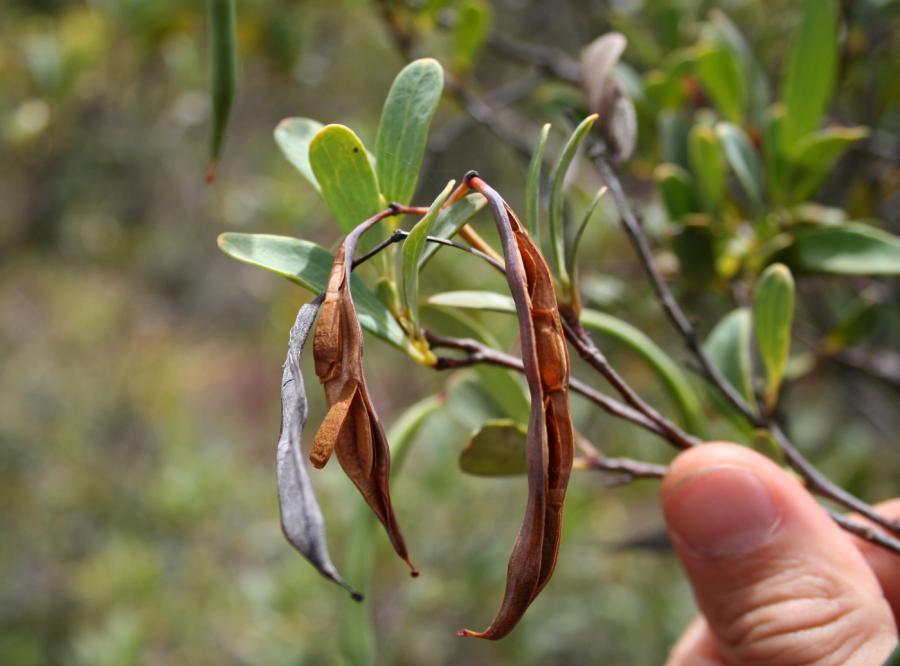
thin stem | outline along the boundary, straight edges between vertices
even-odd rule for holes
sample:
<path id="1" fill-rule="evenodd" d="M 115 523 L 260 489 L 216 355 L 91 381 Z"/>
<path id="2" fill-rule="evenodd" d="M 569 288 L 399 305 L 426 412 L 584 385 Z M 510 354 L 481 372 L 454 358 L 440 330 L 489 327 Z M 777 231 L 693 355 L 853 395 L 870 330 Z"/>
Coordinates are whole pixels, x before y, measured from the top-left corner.
<path id="1" fill-rule="evenodd" d="M 488 46 L 492 52 L 508 59 L 524 64 L 531 65 L 559 79 L 578 85 L 582 83 L 580 64 L 564 54 L 543 46 L 514 41 L 493 33 L 488 40 Z"/>
<path id="2" fill-rule="evenodd" d="M 644 462 L 629 458 L 601 456 L 597 457 L 586 457 L 579 459 L 579 466 L 589 470 L 595 470 L 623 475 L 627 480 L 638 479 L 662 479 L 668 471 L 668 466 Z"/>
<path id="3" fill-rule="evenodd" d="M 504 266 L 494 258 L 479 250 L 464 244 L 453 241 L 449 239 L 433 236 L 426 236 L 426 242 L 448 246 L 468 253 L 486 262 L 499 272 L 505 274 Z M 355 260 L 352 267 L 354 268 L 377 255 L 387 247 L 393 244 L 399 243 L 403 241 L 408 237 L 410 232 L 400 229 L 396 229 L 389 237 L 382 241 L 368 252 Z"/>

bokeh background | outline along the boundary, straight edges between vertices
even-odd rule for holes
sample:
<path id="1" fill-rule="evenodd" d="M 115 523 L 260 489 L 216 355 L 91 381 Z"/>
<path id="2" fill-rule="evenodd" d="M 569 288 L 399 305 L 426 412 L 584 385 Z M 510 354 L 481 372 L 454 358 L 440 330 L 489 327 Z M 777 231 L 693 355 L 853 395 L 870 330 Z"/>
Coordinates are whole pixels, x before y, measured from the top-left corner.
<path id="1" fill-rule="evenodd" d="M 280 415 L 278 388 L 288 329 L 307 293 L 277 277 L 228 259 L 215 245 L 224 230 L 298 235 L 332 246 L 339 233 L 320 199 L 284 159 L 271 136 L 277 121 L 295 114 L 350 125 L 372 147 L 384 94 L 402 64 L 375 6 L 361 1 L 239 0 L 240 86 L 217 183 L 204 184 L 209 115 L 204 4 L 196 0 L 5 0 L 0 21 L 0 664 L 340 664 L 348 660 L 345 632 L 374 633 L 380 664 L 658 664 L 693 612 L 690 594 L 673 557 L 657 538 L 661 524 L 652 481 L 617 487 L 593 473 L 576 473 L 568 501 L 564 542 L 556 577 L 511 637 L 497 644 L 455 638 L 457 627 L 486 625 L 501 600 L 507 559 L 525 501 L 523 480 L 465 477 L 456 464 L 473 416 L 447 406 L 425 424 L 394 487 L 395 506 L 422 578 L 411 582 L 379 531 L 374 537 L 374 585 L 365 607 L 348 617 L 349 601 L 291 550 L 280 534 L 273 467 Z M 677 49 L 695 43 L 713 4 L 731 15 L 776 83 L 801 4 L 784 0 L 610 0 L 606 2 L 495 0 L 493 31 L 578 56 L 579 47 L 612 28 L 631 39 L 624 60 L 640 75 Z M 844 2 L 846 32 L 832 116 L 843 123 L 868 125 L 873 137 L 848 155 L 815 198 L 900 232 L 898 182 L 900 3 L 890 0 Z M 896 493 L 900 464 L 898 387 L 838 363 L 820 360 L 789 385 L 783 410 L 796 441 L 833 478 L 871 501 Z M 685 357 L 668 329 L 606 201 L 582 251 L 587 302 L 636 323 L 679 361 Z M 447 98 L 432 125 L 437 140 L 418 189 L 424 204 L 451 178 L 475 167 L 520 207 L 526 166 L 513 149 L 479 126 L 456 133 L 467 117 Z M 900 330 L 896 280 L 810 278 L 800 286 L 797 340 L 827 331 L 860 293 L 877 294 L 877 311 L 865 328 L 864 345 L 896 353 Z M 410 402 L 442 390 L 448 378 L 418 367 L 377 339 L 368 340 L 366 364 L 375 401 L 388 426 Z M 314 476 L 336 561 L 344 563 L 362 501 L 335 464 Z M 664 444 L 575 401 L 576 423 L 603 450 L 658 461 L 671 457 Z M 665 246 L 665 223 L 649 176 L 659 157 L 653 141 L 642 141 L 627 181 L 660 245 L 662 265 L 678 265 Z M 502 287 L 489 270 L 443 251 L 426 275 L 424 290 Z M 556 118 L 572 92 L 544 82 L 505 119 L 530 143 L 541 121 Z M 729 291 L 677 280 L 675 288 L 705 331 L 729 308 Z M 468 78 L 475 89 L 487 94 L 531 74 L 487 49 Z M 614 344 L 607 345 L 612 361 L 642 393 L 666 410 L 672 407 L 644 364 Z M 574 205 L 583 206 L 598 183 L 586 164 L 575 175 Z M 513 338 L 512 321 L 502 315 L 485 315 L 483 320 L 506 341 Z M 424 50 L 445 60 L 453 45 L 437 33 Z M 323 416 L 322 398 L 312 380 L 311 429 Z M 710 435 L 737 436 L 710 408 Z M 642 137 L 654 131 L 639 114 Z"/>

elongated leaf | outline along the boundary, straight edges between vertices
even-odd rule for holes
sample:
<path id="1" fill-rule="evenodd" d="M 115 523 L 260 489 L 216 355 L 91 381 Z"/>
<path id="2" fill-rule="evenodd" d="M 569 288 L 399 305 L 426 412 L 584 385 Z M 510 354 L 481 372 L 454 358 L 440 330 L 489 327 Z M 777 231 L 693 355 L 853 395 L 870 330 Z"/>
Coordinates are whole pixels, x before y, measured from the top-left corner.
<path id="1" fill-rule="evenodd" d="M 454 38 L 454 54 L 453 61 L 454 69 L 458 72 L 466 72 L 471 68 L 483 48 L 490 33 L 493 20 L 493 11 L 489 3 L 484 0 L 465 0 L 457 10 L 457 17 L 453 32 Z"/>
<path id="2" fill-rule="evenodd" d="M 313 138 L 323 127 L 322 123 L 308 118 L 286 118 L 279 123 L 275 130 L 274 135 L 276 141 L 283 154 L 291 163 L 317 191 L 322 191 L 310 165 L 309 152 L 310 144 Z"/>
<path id="3" fill-rule="evenodd" d="M 486 205 L 486 200 L 482 195 L 475 193 L 466 196 L 440 211 L 437 218 L 432 226 L 430 235 L 442 238 L 449 239 L 456 235 L 463 226 L 471 221 Z M 421 256 L 419 265 L 421 269 L 436 252 L 443 246 L 435 243 L 427 243 Z"/>
<path id="4" fill-rule="evenodd" d="M 377 642 L 372 613 L 372 603 L 356 604 L 346 602 L 341 610 L 338 631 L 340 649 L 346 663 L 352 666 L 372 666 L 376 663 L 377 651 Z M 355 513 L 348 541 L 344 569 L 352 580 L 357 581 L 361 589 L 371 597 L 371 591 L 375 558 L 377 522 L 373 513 L 362 505 Z"/>
<path id="5" fill-rule="evenodd" d="M 387 436 L 391 450 L 391 477 L 396 477 L 408 456 L 414 438 L 428 418 L 446 404 L 446 395 L 442 393 L 424 398 L 418 401 L 404 410 L 387 432 Z"/>
<path id="6" fill-rule="evenodd" d="M 868 136 L 868 129 L 861 127 L 830 127 L 802 137 L 794 146 L 790 159 L 795 168 L 796 173 L 790 184 L 790 201 L 795 202 L 803 202 L 815 193 L 842 155 L 856 142 Z"/>
<path id="7" fill-rule="evenodd" d="M 763 180 L 762 167 L 756 152 L 745 132 L 739 127 L 731 123 L 721 122 L 716 125 L 715 130 L 720 142 L 727 160 L 750 200 L 756 209 L 760 211 L 763 201 Z"/>
<path id="8" fill-rule="evenodd" d="M 577 255 L 581 240 L 588 223 L 601 200 L 607 190 L 607 186 L 602 186 L 597 192 L 584 213 L 569 247 L 567 252 L 566 263 L 568 273 L 573 276 L 575 275 Z"/>
<path id="9" fill-rule="evenodd" d="M 675 164 L 661 164 L 654 169 L 654 178 L 659 188 L 665 208 L 671 221 L 676 222 L 683 216 L 696 211 L 693 193 L 693 182 L 691 176 L 686 170 Z"/>
<path id="10" fill-rule="evenodd" d="M 525 474 L 527 470 L 526 455 L 527 427 L 508 419 L 496 419 L 484 423 L 469 439 L 459 457 L 459 465 L 462 471 L 475 476 L 509 476 Z"/>
<path id="11" fill-rule="evenodd" d="M 443 71 L 437 60 L 426 58 L 415 61 L 404 67 L 394 80 L 385 102 L 376 140 L 376 162 L 381 192 L 388 201 L 408 204 L 414 194 L 427 140 L 429 128 L 443 89 Z"/>
<path id="12" fill-rule="evenodd" d="M 794 282 L 790 270 L 782 264 L 773 264 L 768 267 L 760 277 L 753 303 L 753 321 L 760 358 L 765 369 L 767 378 L 766 405 L 770 409 L 775 405 L 790 350 L 791 335 L 794 307 Z"/>
<path id="13" fill-rule="evenodd" d="M 654 371 L 674 402 L 679 411 L 682 424 L 692 433 L 702 435 L 704 430 L 701 405 L 696 393 L 682 370 L 664 350 L 638 328 L 616 317 L 590 309 L 583 309 L 580 315 L 582 324 L 587 328 L 622 343 L 645 360 Z"/>
<path id="14" fill-rule="evenodd" d="M 814 228 L 798 232 L 793 244 L 788 250 L 787 257 L 791 265 L 797 270 L 844 275 L 900 275 L 900 238 L 875 227 L 858 223 L 850 223 L 845 225 Z"/>
<path id="15" fill-rule="evenodd" d="M 342 579 L 331 561 L 327 547 L 324 520 L 313 490 L 304 461 L 301 449 L 301 436 L 308 417 L 308 401 L 300 367 L 300 357 L 319 309 L 321 299 L 316 299 L 301 307 L 291 331 L 287 357 L 284 364 L 281 390 L 282 404 L 282 424 L 277 449 L 277 476 L 282 530 L 288 541 L 324 576 L 347 590 L 357 602 L 362 600 L 362 595 L 355 591 Z"/>
<path id="16" fill-rule="evenodd" d="M 515 306 L 512 298 L 507 295 L 489 291 L 470 290 L 466 291 L 460 291 L 444 292 L 430 296 L 426 301 L 428 305 L 444 307 L 452 307 L 509 313 L 515 313 Z"/>
<path id="17" fill-rule="evenodd" d="M 526 189 L 526 202 L 525 225 L 529 234 L 537 241 L 539 237 L 540 203 L 540 183 L 544 152 L 551 125 L 548 123 L 543 125 L 532 155 Z"/>
<path id="18" fill-rule="evenodd" d="M 563 223 L 564 187 L 566 174 L 580 147 L 598 116 L 594 114 L 584 119 L 576 128 L 570 136 L 551 174 L 551 183 L 549 223 L 551 263 L 561 283 L 568 284 L 570 280 L 565 268 L 565 241 Z"/>
<path id="19" fill-rule="evenodd" d="M 359 138 L 348 128 L 342 125 L 332 124 L 324 127 L 314 136 L 309 146 L 309 161 L 324 198 L 342 231 L 348 233 L 363 221 L 375 214 L 382 208 L 376 177 L 365 148 Z"/>
<path id="20" fill-rule="evenodd" d="M 765 72 L 759 63 L 745 37 L 731 19 L 718 9 L 712 9 L 709 14 L 711 23 L 719 37 L 717 41 L 729 49 L 743 69 L 748 86 L 749 108 L 752 120 L 760 123 L 770 102 L 769 85 Z"/>
<path id="21" fill-rule="evenodd" d="M 711 129 L 697 125 L 691 131 L 689 137 L 689 160 L 696 184 L 697 196 L 705 212 L 715 213 L 720 209 L 724 195 L 725 187 L 725 166 L 724 161 L 717 137 Z"/>
<path id="22" fill-rule="evenodd" d="M 222 148 L 236 90 L 237 72 L 237 50 L 235 36 L 235 0 L 207 0 L 207 12 L 210 56 L 209 63 L 210 90 L 212 123 L 210 129 L 210 160 L 206 176 L 207 182 L 211 182 L 215 179 L 216 167 Z"/>
<path id="23" fill-rule="evenodd" d="M 226 233 L 219 236 L 218 245 L 223 252 L 240 261 L 258 266 L 290 280 L 315 293 L 321 292 L 326 286 L 334 256 L 323 248 L 309 241 L 281 236 L 258 234 Z M 369 288 L 354 275 L 351 281 L 353 297 L 359 312 L 360 323 L 367 330 L 407 353 L 412 353 L 411 346 L 403 330 L 390 313 Z"/>
<path id="24" fill-rule="evenodd" d="M 748 308 L 739 308 L 726 315 L 712 330 L 704 346 L 712 361 L 749 404 L 753 405 L 751 350 L 751 314 Z"/>
<path id="25" fill-rule="evenodd" d="M 792 45 L 782 87 L 782 99 L 787 109 L 781 139 L 783 151 L 789 153 L 800 138 L 817 129 L 831 97 L 837 62 L 837 39 L 838 17 L 836 0 L 804 0 L 802 22 L 798 34 L 791 41 Z"/>
<path id="26" fill-rule="evenodd" d="M 721 114 L 727 119 L 738 124 L 743 120 L 746 98 L 746 83 L 744 79 L 744 72 L 731 52 L 724 49 L 708 47 L 704 49 L 698 54 L 696 62 L 697 74 L 703 87 Z"/>
<path id="27" fill-rule="evenodd" d="M 431 205 L 427 213 L 417 222 L 404 242 L 402 248 L 402 288 L 401 293 L 403 304 L 410 317 L 415 332 L 419 330 L 418 300 L 419 268 L 426 242 L 426 238 L 442 206 L 455 186 L 455 181 L 451 180 Z"/>
<path id="28" fill-rule="evenodd" d="M 782 145 L 782 136 L 784 129 L 786 111 L 782 104 L 776 104 L 770 107 L 765 117 L 763 127 L 763 151 L 768 189 L 774 202 L 780 203 L 784 198 L 788 164 Z"/>

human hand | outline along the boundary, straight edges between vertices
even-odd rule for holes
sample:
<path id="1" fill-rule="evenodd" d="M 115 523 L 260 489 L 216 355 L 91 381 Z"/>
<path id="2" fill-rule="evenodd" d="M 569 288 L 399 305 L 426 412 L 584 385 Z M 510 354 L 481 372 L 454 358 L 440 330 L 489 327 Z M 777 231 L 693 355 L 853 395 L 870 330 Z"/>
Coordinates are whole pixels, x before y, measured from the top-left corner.
<path id="1" fill-rule="evenodd" d="M 716 443 L 694 448 L 680 455 L 671 466 L 661 488 L 663 509 L 671 538 L 690 580 L 702 615 L 694 620 L 672 650 L 667 666 L 717 666 L 728 664 L 877 666 L 883 663 L 897 644 L 897 622 L 900 615 L 900 558 L 843 532 L 796 480 L 771 461 L 743 446 Z M 878 506 L 880 512 L 900 518 L 900 499 Z"/>

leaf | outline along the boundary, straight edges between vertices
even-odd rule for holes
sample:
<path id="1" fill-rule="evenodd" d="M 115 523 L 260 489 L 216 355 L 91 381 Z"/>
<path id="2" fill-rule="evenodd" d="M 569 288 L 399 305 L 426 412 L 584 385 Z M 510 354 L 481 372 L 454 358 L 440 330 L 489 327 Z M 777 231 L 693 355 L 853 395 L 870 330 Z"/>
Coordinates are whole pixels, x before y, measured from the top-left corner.
<path id="1" fill-rule="evenodd" d="M 403 68 L 394 80 L 384 105 L 376 141 L 376 164 L 381 191 L 387 201 L 408 204 L 414 193 L 427 141 L 430 125 L 440 99 L 443 88 L 443 69 L 435 59 L 425 58 L 414 61 Z"/>
<path id="2" fill-rule="evenodd" d="M 682 423 L 691 433 L 700 434 L 704 431 L 701 404 L 692 386 L 678 365 L 651 338 L 634 326 L 616 317 L 590 309 L 583 309 L 580 315 L 582 324 L 589 329 L 616 340 L 635 352 L 649 364 L 673 400 L 679 411 Z"/>
<path id="3" fill-rule="evenodd" d="M 348 233 L 363 221 L 377 213 L 382 207 L 376 177 L 365 148 L 357 136 L 348 128 L 342 125 L 331 124 L 322 128 L 312 139 L 309 146 L 309 161 L 326 203 L 344 233 Z"/>
<path id="4" fill-rule="evenodd" d="M 552 264 L 561 283 L 566 284 L 570 282 L 565 265 L 565 243 L 563 223 L 564 187 L 566 174 L 578 150 L 598 116 L 594 114 L 584 119 L 576 128 L 568 139 L 550 176 L 551 184 L 549 220 L 549 229 Z"/>
<path id="5" fill-rule="evenodd" d="M 785 122 L 785 110 L 783 105 L 776 104 L 769 108 L 764 120 L 763 129 L 763 150 L 768 189 L 774 202 L 779 203 L 783 200 L 785 188 L 787 181 L 787 161 L 782 146 L 782 138 Z"/>
<path id="6" fill-rule="evenodd" d="M 482 0 L 465 0 L 457 10 L 457 16 L 453 31 L 454 41 L 454 51 L 453 64 L 456 71 L 462 73 L 468 71 L 472 66 L 481 52 L 490 33 L 493 21 L 493 11 L 490 5 Z"/>
<path id="7" fill-rule="evenodd" d="M 372 614 L 373 604 L 353 604 L 346 601 L 340 613 L 338 632 L 340 649 L 347 663 L 351 666 L 371 666 L 376 663 L 377 653 L 377 642 Z M 375 538 L 377 525 L 374 515 L 363 505 L 355 512 L 349 533 L 346 553 L 345 570 L 371 598 L 376 542 Z"/>
<path id="8" fill-rule="evenodd" d="M 544 153 L 551 125 L 547 123 L 543 125 L 531 159 L 526 189 L 526 202 L 525 225 L 528 232 L 535 240 L 539 239 L 540 202 L 540 184 Z"/>
<path id="9" fill-rule="evenodd" d="M 721 10 L 712 9 L 709 14 L 711 23 L 719 37 L 719 43 L 728 48 L 742 66 L 748 86 L 749 107 L 752 121 L 760 122 L 769 104 L 769 84 L 765 72 L 760 65 L 746 39 L 734 23 Z"/>
<path id="10" fill-rule="evenodd" d="M 317 191 L 322 191 L 313 171 L 309 157 L 309 150 L 312 139 L 323 127 L 322 123 L 308 118 L 286 118 L 279 123 L 274 132 L 275 139 L 279 147 L 286 158 Z"/>
<path id="11" fill-rule="evenodd" d="M 795 295 L 793 278 L 789 269 L 782 264 L 771 264 L 760 277 L 753 303 L 753 319 L 757 345 L 762 363 L 766 371 L 767 385 L 765 400 L 768 409 L 772 409 L 776 401 L 788 358 L 790 347 Z"/>
<path id="12" fill-rule="evenodd" d="M 786 153 L 790 152 L 799 139 L 817 129 L 831 97 L 837 64 L 837 38 L 838 17 L 836 0 L 804 0 L 802 20 L 798 34 L 791 41 L 791 48 L 782 88 L 782 99 L 786 108 L 781 143 L 782 148 Z"/>
<path id="13" fill-rule="evenodd" d="M 844 275 L 900 275 L 900 238 L 880 229 L 860 223 L 849 223 L 838 226 L 820 227 L 797 232 L 794 242 L 788 249 L 786 257 L 795 270 Z"/>
<path id="14" fill-rule="evenodd" d="M 722 152 L 715 134 L 711 129 L 696 124 L 690 132 L 688 149 L 690 166 L 694 176 L 698 198 L 704 211 L 714 213 L 720 209 L 723 200 L 725 188 L 725 167 Z"/>
<path id="15" fill-rule="evenodd" d="M 413 329 L 417 335 L 420 327 L 417 300 L 418 296 L 418 285 L 419 267 L 426 242 L 426 238 L 441 208 L 454 188 L 455 182 L 451 180 L 430 206 L 429 210 L 415 225 L 403 243 L 402 250 L 402 286 L 401 293 L 403 305 L 409 314 Z"/>
<path id="16" fill-rule="evenodd" d="M 744 73 L 732 53 L 728 50 L 710 47 L 706 47 L 699 52 L 696 61 L 696 70 L 702 86 L 722 115 L 732 122 L 739 123 L 743 120 L 744 110 L 746 103 L 746 83 L 744 79 Z"/>
<path id="17" fill-rule="evenodd" d="M 748 308 L 739 308 L 726 315 L 712 330 L 705 343 L 705 349 L 711 360 L 749 405 L 753 405 L 751 351 L 750 347 L 751 329 L 751 314 Z"/>
<path id="18" fill-rule="evenodd" d="M 575 276 L 577 254 L 583 234 L 595 210 L 603 196 L 607 190 L 607 186 L 602 186 L 597 192 L 584 213 L 569 247 L 566 259 L 567 270 L 569 275 Z"/>
<path id="19" fill-rule="evenodd" d="M 441 393 L 423 398 L 405 409 L 388 430 L 387 437 L 390 444 L 392 461 L 391 473 L 392 477 L 397 476 L 409 454 L 413 440 L 420 429 L 430 416 L 445 405 L 447 398 L 445 394 Z"/>
<path id="20" fill-rule="evenodd" d="M 300 367 L 300 358 L 322 300 L 318 298 L 301 307 L 291 330 L 287 357 L 284 364 L 281 389 L 282 407 L 282 423 L 277 449 L 277 474 L 281 523 L 285 537 L 321 574 L 350 592 L 356 601 L 361 601 L 363 597 L 343 580 L 332 563 L 328 551 L 323 517 L 314 493 L 303 458 L 301 447 L 301 436 L 308 417 L 308 401 Z"/>
<path id="21" fill-rule="evenodd" d="M 653 175 L 661 194 L 663 203 L 670 220 L 674 222 L 679 220 L 683 216 L 695 211 L 695 205 L 693 199 L 693 184 L 691 176 L 687 171 L 675 164 L 661 164 L 654 169 Z"/>
<path id="22" fill-rule="evenodd" d="M 512 297 L 497 292 L 473 290 L 463 291 L 465 290 L 439 293 L 431 296 L 426 301 L 428 305 L 443 307 L 452 307 L 511 313 L 515 313 L 515 306 Z"/>
<path id="23" fill-rule="evenodd" d="M 321 292 L 326 286 L 334 256 L 323 248 L 308 241 L 282 236 L 260 234 L 224 233 L 218 237 L 218 245 L 223 252 L 240 261 L 263 268 L 288 279 L 315 293 Z M 369 288 L 354 275 L 351 280 L 353 296 L 359 311 L 359 321 L 364 328 L 396 347 L 408 353 L 414 352 L 403 330 L 390 313 Z"/>
<path id="24" fill-rule="evenodd" d="M 627 45 L 627 39 L 621 33 L 611 32 L 599 37 L 582 50 L 581 67 L 582 78 L 588 110 L 598 115 L 601 120 L 599 128 L 614 158 L 620 161 L 627 160 L 633 151 L 636 141 L 636 120 L 634 106 L 615 78 L 615 67 Z"/>
<path id="25" fill-rule="evenodd" d="M 721 122 L 716 125 L 715 130 L 724 152 L 725 156 L 755 209 L 759 212 L 763 203 L 763 181 L 762 168 L 757 154 L 745 132 L 739 126 L 725 122 Z"/>
<path id="26" fill-rule="evenodd" d="M 527 427 L 508 419 L 495 419 L 487 422 L 470 437 L 459 457 L 459 465 L 462 471 L 475 476 L 509 476 L 525 474 L 527 470 L 526 455 L 526 447 Z"/>
<path id="27" fill-rule="evenodd" d="M 456 235 L 463 226 L 471 221 L 474 216 L 483 209 L 486 204 L 486 199 L 478 193 L 466 195 L 466 196 L 440 211 L 432 227 L 430 235 L 441 238 L 449 239 Z M 420 270 L 436 252 L 443 246 L 435 243 L 427 243 L 421 256 L 419 264 Z"/>
<path id="28" fill-rule="evenodd" d="M 798 202 L 806 200 L 815 193 L 841 156 L 855 143 L 869 136 L 869 131 L 863 127 L 830 127 L 802 137 L 795 145 L 789 158 L 798 171 L 790 184 L 790 201 Z"/>
<path id="29" fill-rule="evenodd" d="M 207 0 L 207 13 L 210 53 L 209 62 L 210 92 L 212 123 L 210 130 L 210 161 L 206 176 L 207 183 L 215 179 L 216 166 L 221 152 L 228 123 L 235 96 L 237 75 L 237 50 L 235 36 L 235 0 Z"/>

